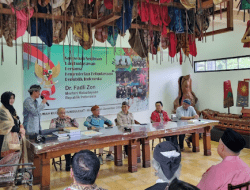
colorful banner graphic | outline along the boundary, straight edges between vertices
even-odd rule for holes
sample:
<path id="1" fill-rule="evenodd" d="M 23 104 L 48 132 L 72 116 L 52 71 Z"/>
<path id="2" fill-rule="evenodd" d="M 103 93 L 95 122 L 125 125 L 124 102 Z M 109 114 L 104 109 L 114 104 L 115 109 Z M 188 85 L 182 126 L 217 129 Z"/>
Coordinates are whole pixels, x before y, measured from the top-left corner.
<path id="1" fill-rule="evenodd" d="M 42 86 L 41 94 L 47 99 L 50 106 L 46 106 L 45 110 L 43 111 L 41 120 L 48 120 L 57 117 L 57 110 L 60 106 L 66 108 L 66 114 L 75 118 L 86 117 L 92 114 L 90 110 L 93 105 L 100 105 L 101 115 L 112 114 L 117 114 L 121 109 L 121 102 L 128 101 L 131 106 L 129 111 L 134 112 L 143 111 L 148 109 L 149 85 L 149 65 L 147 60 L 140 58 L 131 48 L 117 48 L 114 52 L 114 48 L 94 47 L 88 50 L 84 50 L 80 47 L 76 46 L 68 46 L 54 45 L 50 48 L 45 45 L 39 44 L 31 44 L 25 43 L 23 47 L 24 75 L 24 99 L 29 96 L 28 90 L 31 85 L 38 84 Z"/>
<path id="2" fill-rule="evenodd" d="M 249 93 L 249 84 L 248 82 L 240 81 L 238 83 L 237 95 L 237 99 L 236 106 L 239 107 L 248 107 L 248 101 L 249 97 L 248 99 Z"/>
<path id="3" fill-rule="evenodd" d="M 225 81 L 224 82 L 224 108 L 232 107 L 234 105 L 233 94 L 231 85 L 231 81 L 229 80 Z"/>

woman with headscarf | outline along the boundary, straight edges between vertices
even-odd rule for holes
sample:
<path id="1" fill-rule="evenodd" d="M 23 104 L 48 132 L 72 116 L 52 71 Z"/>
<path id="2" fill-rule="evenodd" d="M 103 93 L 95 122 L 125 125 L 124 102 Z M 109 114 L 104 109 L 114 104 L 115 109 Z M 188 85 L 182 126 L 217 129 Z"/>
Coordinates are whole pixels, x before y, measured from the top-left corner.
<path id="1" fill-rule="evenodd" d="M 16 111 L 13 106 L 15 100 L 15 96 L 16 95 L 11 92 L 4 92 L 1 96 L 1 101 L 2 105 L 0 108 L 0 159 L 10 153 L 21 149 L 20 148 L 19 133 L 23 138 L 25 135 L 25 130 L 23 126 L 20 122 L 19 118 L 16 113 Z"/>

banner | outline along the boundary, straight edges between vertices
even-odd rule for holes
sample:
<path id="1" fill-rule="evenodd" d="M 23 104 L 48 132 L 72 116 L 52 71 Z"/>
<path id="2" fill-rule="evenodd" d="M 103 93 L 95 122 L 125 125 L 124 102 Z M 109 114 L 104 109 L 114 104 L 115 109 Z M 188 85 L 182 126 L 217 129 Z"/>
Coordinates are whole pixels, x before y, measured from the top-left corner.
<path id="1" fill-rule="evenodd" d="M 224 82 L 224 108 L 226 108 L 234 106 L 233 94 L 231 85 L 231 81 L 229 80 L 225 81 Z"/>
<path id="2" fill-rule="evenodd" d="M 248 103 L 249 89 L 249 83 L 244 81 L 238 81 L 237 96 L 236 106 L 239 107 L 248 107 Z"/>
<path id="3" fill-rule="evenodd" d="M 54 45 L 50 48 L 42 44 L 32 44 L 24 43 L 23 48 L 24 76 L 24 99 L 29 96 L 28 90 L 31 85 L 38 84 L 42 86 L 41 94 L 47 99 L 49 104 L 42 113 L 41 121 L 53 119 L 57 116 L 57 109 L 61 107 L 66 108 L 66 114 L 75 118 L 86 117 L 92 114 L 90 108 L 95 105 L 99 105 L 101 111 L 101 115 L 112 114 L 117 114 L 121 109 L 121 102 L 128 101 L 130 105 L 130 112 L 134 112 L 143 111 L 148 109 L 149 86 L 149 64 L 147 60 L 140 58 L 131 48 L 116 48 L 94 47 L 88 50 L 83 50 L 81 46 L 68 46 Z M 39 103 L 42 101 L 38 99 Z"/>

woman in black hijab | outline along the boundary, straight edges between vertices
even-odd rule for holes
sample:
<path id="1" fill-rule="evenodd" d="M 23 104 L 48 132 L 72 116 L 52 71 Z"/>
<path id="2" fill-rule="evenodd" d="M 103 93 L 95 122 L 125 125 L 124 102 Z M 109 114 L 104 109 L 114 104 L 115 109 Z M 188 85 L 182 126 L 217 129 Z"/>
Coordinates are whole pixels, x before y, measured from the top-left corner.
<path id="1" fill-rule="evenodd" d="M 7 145 L 11 140 L 11 142 L 18 141 L 17 139 L 10 139 L 15 136 L 13 136 L 13 135 L 8 138 L 4 139 L 7 134 L 8 136 L 10 132 L 15 133 L 19 133 L 23 136 L 25 135 L 25 131 L 23 126 L 20 123 L 19 117 L 17 115 L 15 110 L 13 106 L 13 104 L 15 100 L 15 94 L 14 94 L 11 92 L 4 92 L 1 96 L 1 101 L 2 105 L 0 108 L 0 159 L 5 156 L 1 154 L 3 143 L 5 139 L 6 141 L 5 145 L 6 143 L 7 149 L 11 149 L 11 147 Z M 18 145 L 15 146 L 17 147 L 13 147 L 13 150 L 17 149 Z"/>

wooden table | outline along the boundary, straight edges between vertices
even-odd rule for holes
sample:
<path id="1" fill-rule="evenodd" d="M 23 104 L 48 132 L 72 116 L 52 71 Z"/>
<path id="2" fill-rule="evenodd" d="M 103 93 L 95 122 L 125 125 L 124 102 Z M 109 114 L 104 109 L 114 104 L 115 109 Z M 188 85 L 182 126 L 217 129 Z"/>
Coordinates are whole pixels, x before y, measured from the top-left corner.
<path id="1" fill-rule="evenodd" d="M 88 150 L 107 147 L 114 146 L 115 158 L 114 162 L 117 167 L 122 165 L 122 145 L 128 145 L 128 172 L 137 172 L 137 162 L 140 162 L 140 142 L 142 142 L 142 151 L 143 167 L 150 167 L 150 151 L 149 140 L 161 137 L 184 134 L 192 132 L 193 152 L 199 152 L 199 133 L 203 133 L 204 155 L 211 155 L 210 131 L 212 126 L 217 125 L 219 121 L 203 120 L 200 122 L 192 125 L 188 125 L 187 121 L 170 122 L 149 124 L 145 125 L 135 125 L 131 126 L 131 132 L 124 132 L 123 127 L 115 127 L 111 129 L 101 129 L 100 131 L 103 135 L 91 137 L 82 136 L 78 139 L 70 139 L 59 141 L 60 140 L 38 144 L 33 141 L 35 140 L 27 140 L 27 144 L 29 156 L 29 160 L 33 162 L 36 168 L 33 172 L 34 178 L 34 184 L 41 184 L 41 190 L 50 189 L 50 159 L 59 157 L 63 155 L 77 152 L 84 149 L 90 149 Z"/>
<path id="2" fill-rule="evenodd" d="M 33 141 L 35 140 L 27 140 L 27 144 L 29 156 L 29 160 L 33 162 L 36 168 L 33 172 L 34 178 L 34 184 L 41 184 L 40 189 L 44 190 L 50 189 L 50 159 L 59 157 L 63 155 L 77 152 L 84 149 L 89 149 L 89 150 L 101 148 L 115 146 L 115 166 L 122 166 L 122 145 L 128 145 L 128 172 L 137 172 L 137 147 L 138 142 L 137 139 L 145 137 L 146 134 L 144 130 L 139 130 L 128 133 L 124 132 L 124 128 L 115 127 L 110 129 L 101 129 L 100 132 L 103 133 L 99 136 L 89 137 L 91 136 L 82 136 L 77 139 L 66 139 L 59 141 L 59 140 L 38 144 Z"/>
<path id="3" fill-rule="evenodd" d="M 179 135 L 183 134 L 192 133 L 192 138 L 193 152 L 198 152 L 200 151 L 199 146 L 199 133 L 203 133 L 204 155 L 206 156 L 210 156 L 211 154 L 211 140 L 210 131 L 214 125 L 217 125 L 219 121 L 213 120 L 209 120 L 201 119 L 201 120 L 197 122 L 194 124 L 188 124 L 188 120 L 182 120 L 175 122 L 153 123 L 152 125 L 148 125 L 147 128 L 147 137 L 142 139 L 142 151 L 143 167 L 145 168 L 150 167 L 150 148 L 149 141 L 154 139 L 157 138 L 168 136 Z"/>

